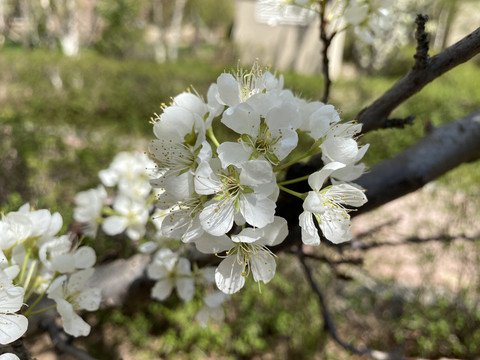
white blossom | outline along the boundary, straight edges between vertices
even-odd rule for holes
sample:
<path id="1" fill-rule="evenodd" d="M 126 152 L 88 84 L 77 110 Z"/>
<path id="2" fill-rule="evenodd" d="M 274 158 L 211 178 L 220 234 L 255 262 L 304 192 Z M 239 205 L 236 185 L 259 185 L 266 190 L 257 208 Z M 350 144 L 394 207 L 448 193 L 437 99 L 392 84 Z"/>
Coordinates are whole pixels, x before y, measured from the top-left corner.
<path id="1" fill-rule="evenodd" d="M 251 272 L 255 282 L 262 281 L 267 284 L 274 276 L 276 268 L 275 256 L 268 247 L 277 245 L 284 240 L 288 232 L 286 220 L 280 217 L 275 217 L 274 222 L 262 228 L 245 228 L 238 235 L 215 237 L 208 235 L 199 238 L 196 242 L 197 249 L 206 253 L 220 253 L 226 251 L 226 255 L 216 270 L 215 277 L 217 288 L 228 295 L 237 292 L 244 286 L 245 280 Z"/>
<path id="2" fill-rule="evenodd" d="M 0 270 L 0 345 L 6 345 L 18 339 L 26 332 L 28 325 L 28 321 L 26 317 L 17 313 L 23 305 L 24 295 L 24 290 L 22 287 L 13 285 L 11 280 L 4 272 Z"/>
<path id="3" fill-rule="evenodd" d="M 328 186 L 323 188 L 325 180 L 332 172 L 345 166 L 345 165 L 338 162 L 331 162 L 318 171 L 310 175 L 308 180 L 309 184 L 313 190 L 308 193 L 303 205 L 304 211 L 299 217 L 299 224 L 302 229 L 302 241 L 308 245 L 318 245 L 321 241 L 316 227 L 313 218 L 315 218 L 323 234 L 326 238 L 334 243 L 340 243 L 351 239 L 350 229 L 351 225 L 348 206 L 353 206 L 357 207 L 363 205 L 367 200 L 363 191 L 349 184 L 341 184 Z"/>
<path id="4" fill-rule="evenodd" d="M 50 271 L 62 273 L 70 273 L 78 269 L 84 269 L 94 266 L 96 259 L 96 255 L 94 249 L 88 246 L 83 246 L 76 248 L 72 248 L 72 243 L 67 234 L 58 238 L 56 238 L 42 245 L 39 250 L 39 257 L 45 267 Z"/>
<path id="5" fill-rule="evenodd" d="M 102 228 L 105 233 L 109 235 L 116 235 L 126 231 L 126 234 L 130 239 L 135 241 L 140 239 L 145 233 L 146 229 L 145 227 L 148 220 L 148 209 L 145 203 L 140 200 L 137 201 L 129 197 L 118 195 L 113 205 L 113 210 L 118 214 L 107 217 L 102 224 Z"/>
<path id="6" fill-rule="evenodd" d="M 169 249 L 167 248 L 163 248 L 158 250 L 149 266 L 148 264 L 147 271 L 148 277 L 154 280 L 157 280 L 151 291 L 151 296 L 156 299 L 162 301 L 166 299 L 171 293 L 175 286 L 178 296 L 184 301 L 188 301 L 193 297 L 195 290 L 194 281 L 192 275 L 190 262 L 186 258 L 180 257 Z"/>
<path id="7" fill-rule="evenodd" d="M 269 196 L 276 191 L 277 187 L 271 166 L 266 160 L 250 160 L 242 163 L 238 169 L 230 165 L 227 169 L 218 168 L 214 171 L 209 163 L 203 162 L 199 165 L 195 177 L 195 188 L 197 193 L 205 195 L 214 195 L 214 198 L 207 202 L 199 216 L 203 229 L 213 235 L 222 235 L 229 231 L 233 224 L 236 213 L 240 213 L 248 224 L 257 227 L 263 227 L 272 222 L 276 205 Z"/>
<path id="8" fill-rule="evenodd" d="M 229 298 L 224 292 L 216 291 L 207 295 L 203 300 L 203 305 L 201 309 L 197 313 L 195 316 L 196 321 L 203 327 L 207 327 L 207 322 L 211 319 L 216 322 L 220 322 L 224 320 L 225 314 L 222 304 Z"/>
<path id="9" fill-rule="evenodd" d="M 77 221 L 82 223 L 82 232 L 87 236 L 95 238 L 97 233 L 98 227 L 101 222 L 102 209 L 107 198 L 107 193 L 105 189 L 101 184 L 97 188 L 84 191 L 77 193 L 74 200 L 76 205 L 73 212 L 73 218 Z"/>
<path id="10" fill-rule="evenodd" d="M 74 273 L 68 277 L 63 275 L 55 279 L 48 291 L 48 298 L 53 299 L 57 305 L 57 310 L 61 316 L 63 323 L 63 327 L 66 333 L 76 337 L 81 336 L 87 336 L 90 332 L 90 325 L 83 320 L 76 312 L 83 309 L 89 311 L 93 311 L 98 310 L 101 299 L 101 289 L 87 286 L 87 282 L 93 274 L 94 268 L 88 268 Z"/>

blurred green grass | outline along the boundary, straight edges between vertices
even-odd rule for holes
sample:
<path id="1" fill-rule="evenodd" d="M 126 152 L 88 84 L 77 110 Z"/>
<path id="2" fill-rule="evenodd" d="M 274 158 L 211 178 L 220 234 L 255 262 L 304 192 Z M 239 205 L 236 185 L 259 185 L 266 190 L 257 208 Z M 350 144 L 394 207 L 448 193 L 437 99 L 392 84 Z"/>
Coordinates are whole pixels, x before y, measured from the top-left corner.
<path id="1" fill-rule="evenodd" d="M 106 168 L 117 152 L 143 148 L 153 136 L 149 120 L 153 113 L 161 111 L 161 104 L 170 102 L 171 97 L 192 86 L 201 94 L 205 94 L 208 87 L 222 71 L 232 69 L 236 64 L 221 64 L 195 60 L 160 65 L 149 62 L 108 59 L 92 53 L 85 53 L 76 58 L 67 58 L 55 53 L 40 51 L 25 52 L 6 50 L 0 54 L 0 211 L 14 210 L 27 200 L 37 207 L 61 212 L 66 228 L 71 221 L 73 198 L 76 192 L 98 185 L 97 171 Z M 251 282 L 228 310 L 227 317 L 232 322 L 206 331 L 190 322 L 200 304 L 193 302 L 185 307 L 179 307 L 175 299 L 165 305 L 154 303 L 134 314 L 125 315 L 118 311 L 99 315 L 100 327 L 111 321 L 123 328 L 140 357 L 163 356 L 170 358 L 201 358 L 207 354 L 215 354 L 229 358 L 250 358 L 260 354 L 289 354 L 290 358 L 309 358 L 320 351 L 324 358 L 337 358 L 328 352 L 315 298 L 297 269 L 291 269 L 291 262 L 282 260 L 277 277 L 258 294 L 258 288 Z M 480 103 L 480 89 L 473 80 L 480 78 L 480 70 L 476 64 L 465 64 L 432 83 L 394 112 L 394 116 L 416 115 L 415 125 L 404 129 L 392 129 L 373 132 L 363 137 L 362 143 L 372 143 L 365 160 L 370 166 L 397 153 L 423 136 L 425 122 L 430 121 L 436 126 L 455 120 L 476 109 Z M 392 317 L 381 324 L 388 330 L 391 343 L 403 341 L 409 334 L 398 329 L 420 332 L 425 341 L 416 344 L 411 353 L 426 357 L 435 354 L 435 344 L 451 341 L 457 347 L 450 353 L 460 358 L 476 350 L 468 347 L 468 343 L 480 337 L 480 320 L 475 305 L 467 310 L 477 315 L 468 324 L 469 334 L 452 340 L 445 332 L 444 314 L 452 309 L 441 302 L 426 312 L 425 321 L 418 322 L 418 313 L 425 311 L 420 303 L 412 303 L 401 320 Z M 341 112 L 345 120 L 352 120 L 356 113 L 392 85 L 397 79 L 385 77 L 340 80 L 334 84 L 331 101 Z M 460 190 L 472 195 L 479 194 L 480 163 L 463 165 L 439 180 L 439 184 L 453 191 Z M 322 97 L 322 77 L 284 73 L 286 87 L 308 99 L 315 100 Z M 346 299 L 347 306 L 367 316 L 372 314 L 372 306 L 363 308 L 356 296 Z M 318 273 L 326 289 L 334 277 L 320 267 Z M 146 337 L 157 339 L 155 344 L 145 348 Z M 92 338 L 90 345 L 98 349 L 98 339 Z M 367 339 L 380 347 L 382 339 Z M 450 313 L 455 323 L 463 321 Z M 453 334 L 462 333 L 454 329 L 449 329 Z M 376 297 L 377 305 L 383 298 Z"/>

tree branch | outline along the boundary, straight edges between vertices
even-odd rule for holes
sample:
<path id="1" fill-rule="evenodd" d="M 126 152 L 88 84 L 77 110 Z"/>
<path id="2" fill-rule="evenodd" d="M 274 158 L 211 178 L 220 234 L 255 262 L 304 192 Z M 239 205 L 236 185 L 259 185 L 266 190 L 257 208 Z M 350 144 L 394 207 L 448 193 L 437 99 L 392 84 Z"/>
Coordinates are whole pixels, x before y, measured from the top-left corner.
<path id="1" fill-rule="evenodd" d="M 435 128 L 417 143 L 392 158 L 388 159 L 373 167 L 371 171 L 354 181 L 367 190 L 368 202 L 360 208 L 356 214 L 368 211 L 378 207 L 392 200 L 414 191 L 431 181 L 437 178 L 463 163 L 477 161 L 480 157 L 480 109 L 457 121 Z"/>
<path id="2" fill-rule="evenodd" d="M 324 319 L 325 328 L 329 331 L 334 341 L 344 349 L 352 353 L 360 355 L 369 355 L 371 358 L 380 360 L 395 359 L 404 359 L 398 352 L 393 352 L 389 353 L 370 349 L 365 347 L 359 348 L 347 343 L 341 339 L 337 331 L 336 326 L 329 310 L 324 296 L 313 275 L 312 271 L 306 262 L 304 254 L 300 250 L 298 257 L 302 265 L 309 284 L 319 300 L 319 304 L 322 315 Z"/>
<path id="3" fill-rule="evenodd" d="M 415 60 L 415 64 L 413 68 L 414 71 L 423 70 L 428 66 L 430 59 L 428 54 L 429 48 L 428 33 L 425 32 L 425 24 L 428 20 L 428 16 L 419 14 L 414 22 L 417 24 L 417 29 L 415 35 L 417 42 L 416 54 L 414 56 Z"/>
<path id="4" fill-rule="evenodd" d="M 330 78 L 330 68 L 328 54 L 328 50 L 331 44 L 332 40 L 336 33 L 334 31 L 329 37 L 327 34 L 326 1 L 319 0 L 320 12 L 320 41 L 322 45 L 322 70 L 324 77 L 324 94 L 322 100 L 323 103 L 327 103 L 329 98 L 331 86 L 332 82 Z"/>
<path id="5" fill-rule="evenodd" d="M 41 327 L 47 331 L 49 335 L 56 350 L 62 353 L 66 353 L 71 355 L 79 360 L 96 360 L 96 358 L 91 357 L 88 353 L 76 347 L 70 343 L 70 339 L 56 323 L 55 318 L 48 317 L 43 319 L 41 323 Z"/>
<path id="6" fill-rule="evenodd" d="M 447 48 L 437 55 L 429 59 L 425 56 L 424 49 L 425 45 L 419 45 L 421 52 L 417 51 L 415 66 L 401 79 L 379 98 L 370 105 L 362 110 L 357 116 L 357 120 L 363 124 L 362 132 L 366 133 L 373 130 L 386 127 L 389 115 L 395 108 L 413 95 L 418 92 L 426 85 L 446 72 L 459 65 L 467 61 L 480 52 L 480 27 L 455 44 Z"/>

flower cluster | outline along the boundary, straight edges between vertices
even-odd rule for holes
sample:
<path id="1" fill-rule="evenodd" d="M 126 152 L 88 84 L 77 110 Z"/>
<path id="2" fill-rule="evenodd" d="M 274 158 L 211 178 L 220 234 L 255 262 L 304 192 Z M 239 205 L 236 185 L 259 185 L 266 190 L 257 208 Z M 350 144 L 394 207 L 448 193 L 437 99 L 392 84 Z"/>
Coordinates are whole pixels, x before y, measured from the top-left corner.
<path id="1" fill-rule="evenodd" d="M 362 126 L 353 122 L 341 123 L 339 114 L 333 106 L 318 102 L 307 102 L 283 87 L 283 79 L 261 68 L 256 61 L 250 71 L 239 69 L 233 74 L 223 72 L 209 88 L 206 102 L 197 94 L 187 92 L 174 97 L 171 105 L 164 107 L 162 114 L 153 119 L 153 131 L 156 137 L 149 146 L 149 156 L 156 166 L 152 174 L 151 186 L 160 189 L 156 205 L 166 213 L 160 226 L 163 236 L 195 244 L 199 251 L 218 255 L 223 258 L 215 273 L 216 286 L 223 292 L 229 294 L 240 290 L 251 271 L 255 281 L 267 283 L 273 278 L 276 267 L 275 256 L 270 248 L 282 242 L 288 233 L 286 220 L 275 215 L 276 203 L 280 189 L 305 199 L 303 212 L 299 219 L 304 243 L 316 246 L 320 241 L 314 217 L 326 238 L 336 243 L 350 239 L 350 206 L 359 206 L 367 201 L 363 191 L 350 183 L 364 172 L 364 164 L 358 164 L 368 147 L 359 147 L 355 137 Z M 297 194 L 276 180 L 282 177 L 281 170 L 320 151 L 325 167 L 309 177 L 309 183 L 313 190 L 307 194 Z M 218 142 L 211 123 L 216 118 L 237 135 L 236 141 Z M 288 160 L 297 147 L 300 132 L 308 134 L 313 142 L 311 149 L 294 160 Z M 166 291 L 165 281 L 161 287 Z M 172 267 L 163 263 L 167 269 Z"/>
<path id="2" fill-rule="evenodd" d="M 350 0 L 346 7 L 343 15 L 346 22 L 354 27 L 354 31 L 359 39 L 368 44 L 373 44 L 376 39 L 384 38 L 385 34 L 392 28 L 395 18 L 391 9 L 394 3 L 392 0 L 372 0 L 368 1 L 364 0 Z"/>
<path id="3" fill-rule="evenodd" d="M 390 31 L 394 26 L 396 20 L 393 9 L 397 4 L 392 0 L 335 0 L 326 8 L 328 23 L 333 27 L 332 31 L 339 32 L 351 27 L 357 38 L 366 44 L 372 45 L 379 39 L 383 39 Z M 285 0 L 285 4 L 289 4 L 308 9 L 319 11 L 319 1 L 315 0 Z M 323 4 L 327 1 L 321 1 Z"/>
<path id="4" fill-rule="evenodd" d="M 59 213 L 51 214 L 47 209 L 35 210 L 27 203 L 18 210 L 2 216 L 0 223 L 0 316 L 2 320 L 0 324 L 0 344 L 6 344 L 14 341 L 26 331 L 28 323 L 27 317 L 48 309 L 35 309 L 45 295 L 56 303 L 56 307 L 62 318 L 65 331 L 72 336 L 88 335 L 90 327 L 76 312 L 84 309 L 90 311 L 97 310 L 101 300 L 100 289 L 88 287 L 87 280 L 92 275 L 96 257 L 95 251 L 90 246 L 81 246 L 66 235 L 58 235 L 64 221 Z M 36 299 L 22 314 L 17 314 L 34 294 L 38 295 Z"/>
<path id="5" fill-rule="evenodd" d="M 138 152 L 120 152 L 114 159 L 108 168 L 99 172 L 99 176 L 102 183 L 97 188 L 79 192 L 75 197 L 75 207 L 73 216 L 75 220 L 83 224 L 82 233 L 87 236 L 94 238 L 97 234 L 99 224 L 106 234 L 112 236 L 125 232 L 130 239 L 136 241 L 144 236 L 146 224 L 149 219 L 149 207 L 152 200 L 151 193 L 152 189 L 148 180 L 146 169 L 153 166 L 145 154 Z M 105 187 L 116 188 L 116 194 L 113 203 L 109 204 L 108 194 Z"/>

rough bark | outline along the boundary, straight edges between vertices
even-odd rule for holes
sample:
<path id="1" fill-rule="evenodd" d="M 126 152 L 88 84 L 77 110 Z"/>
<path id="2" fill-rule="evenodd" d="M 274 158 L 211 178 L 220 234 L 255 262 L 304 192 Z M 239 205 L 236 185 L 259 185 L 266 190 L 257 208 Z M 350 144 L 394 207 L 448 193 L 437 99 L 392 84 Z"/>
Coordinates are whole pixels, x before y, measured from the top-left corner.
<path id="1" fill-rule="evenodd" d="M 480 159 L 480 110 L 478 110 L 457 121 L 436 128 L 417 143 L 392 158 L 386 160 L 374 167 L 355 182 L 367 189 L 368 202 L 358 212 L 368 211 L 420 188 L 429 182 L 437 178 L 463 163 L 475 161 Z"/>

